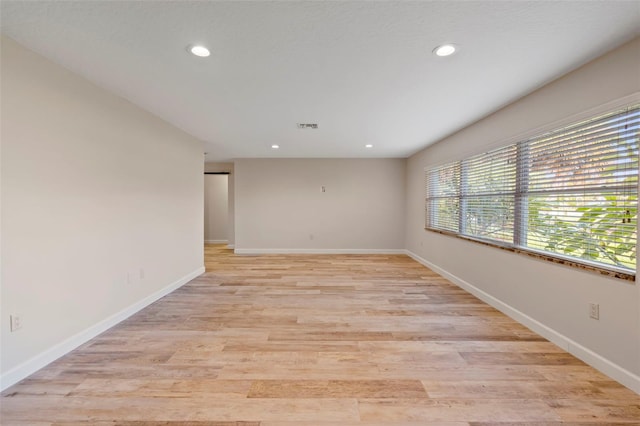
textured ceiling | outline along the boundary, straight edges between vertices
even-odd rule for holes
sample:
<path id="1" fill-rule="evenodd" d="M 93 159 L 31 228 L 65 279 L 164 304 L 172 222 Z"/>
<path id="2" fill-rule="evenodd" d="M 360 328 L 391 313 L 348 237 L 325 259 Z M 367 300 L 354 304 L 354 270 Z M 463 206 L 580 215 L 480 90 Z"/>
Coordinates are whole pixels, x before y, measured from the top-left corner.
<path id="1" fill-rule="evenodd" d="M 640 34 L 640 2 L 447 1 L 411 2 L 302 2 L 110 1 L 1 1 L 1 31 L 22 44 L 157 115 L 206 142 L 207 161 L 249 157 L 405 157 L 475 121 L 569 71 Z M 443 42 L 456 42 L 462 49 L 452 57 L 438 58 L 430 51 Z M 186 53 L 187 44 L 202 43 L 210 48 L 212 55 L 204 60 Z M 298 122 L 320 124 L 317 130 L 295 128 Z M 271 150 L 271 144 L 280 144 L 281 150 Z"/>

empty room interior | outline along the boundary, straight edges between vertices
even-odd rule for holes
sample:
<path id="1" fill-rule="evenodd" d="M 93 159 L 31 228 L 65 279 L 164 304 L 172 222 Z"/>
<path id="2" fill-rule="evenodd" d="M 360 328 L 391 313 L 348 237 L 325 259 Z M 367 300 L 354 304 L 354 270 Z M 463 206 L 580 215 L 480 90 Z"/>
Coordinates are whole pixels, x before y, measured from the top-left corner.
<path id="1" fill-rule="evenodd" d="M 636 277 L 640 104 L 640 2 L 636 1 L 47 1 L 0 1 L 1 282 L 0 303 L 0 421 L 2 425 L 416 426 L 640 424 L 640 290 Z"/>

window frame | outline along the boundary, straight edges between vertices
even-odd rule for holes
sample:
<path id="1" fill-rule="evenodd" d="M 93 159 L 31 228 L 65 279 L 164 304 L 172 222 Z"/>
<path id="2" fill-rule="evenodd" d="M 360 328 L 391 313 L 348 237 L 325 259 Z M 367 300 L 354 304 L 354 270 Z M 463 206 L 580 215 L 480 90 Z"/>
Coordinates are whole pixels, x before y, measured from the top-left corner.
<path id="1" fill-rule="evenodd" d="M 559 131 L 583 121 L 591 121 L 601 116 L 628 108 L 633 109 L 640 107 L 640 92 L 589 110 L 517 136 L 498 144 L 493 144 L 481 154 L 467 155 L 462 158 L 442 164 L 425 168 L 425 230 L 466 240 L 524 255 L 621 279 L 634 282 L 638 267 L 637 259 L 635 265 L 635 270 L 628 269 L 589 260 L 538 249 L 526 246 L 526 226 L 521 226 L 529 220 L 527 205 L 529 178 L 528 174 L 529 168 L 522 163 L 527 156 L 522 153 L 530 147 L 529 143 L 545 134 Z M 513 238 L 511 242 L 469 235 L 465 229 L 465 199 L 464 174 L 465 164 L 476 157 L 509 148 L 515 146 L 516 154 L 516 182 L 514 190 L 509 196 L 513 196 L 514 210 L 514 216 L 512 220 Z M 457 191 L 458 203 L 458 226 L 457 231 L 435 228 L 430 226 L 429 218 L 429 174 L 456 164 L 460 174 L 458 181 L 459 187 Z M 636 220 L 636 236 L 640 220 Z M 640 185 L 640 173 L 638 173 L 638 180 Z M 640 241 L 636 240 L 636 248 Z M 638 207 L 637 199 L 634 206 Z M 636 189 L 636 196 L 640 192 Z"/>

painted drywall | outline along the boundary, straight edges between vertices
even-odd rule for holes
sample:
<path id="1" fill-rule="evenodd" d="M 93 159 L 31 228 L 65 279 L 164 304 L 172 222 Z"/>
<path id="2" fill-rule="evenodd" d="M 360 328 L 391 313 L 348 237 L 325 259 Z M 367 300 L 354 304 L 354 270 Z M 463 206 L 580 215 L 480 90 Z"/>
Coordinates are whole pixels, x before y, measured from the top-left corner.
<path id="1" fill-rule="evenodd" d="M 1 79 L 2 101 L 1 118 L 2 162 L 1 177 L 2 205 L 1 243 L 2 250 L 1 321 L 0 327 L 2 385 L 41 361 L 58 353 L 62 341 L 68 347 L 91 333 L 87 332 L 139 307 L 141 302 L 203 270 L 203 170 L 202 143 L 163 121 L 4 37 L 1 46 Z M 22 329 L 10 333 L 9 314 L 21 314 Z"/>
<path id="2" fill-rule="evenodd" d="M 268 250 L 383 250 L 404 249 L 403 226 L 405 202 L 404 179 L 405 159 L 238 159 L 235 163 L 236 250 L 240 252 L 257 249 Z"/>
<path id="3" fill-rule="evenodd" d="M 216 174 L 205 174 L 204 216 L 204 241 L 210 243 L 227 243 L 228 239 L 227 235 L 228 229 L 228 175 Z"/>
<path id="4" fill-rule="evenodd" d="M 408 250 L 547 326 L 635 375 L 640 374 L 640 293 L 638 284 L 606 277 L 457 239 L 424 230 L 424 168 L 480 152 L 510 139 L 530 132 L 558 121 L 634 94 L 640 90 L 640 38 L 631 42 L 549 84 L 516 102 L 409 158 L 407 168 L 406 246 Z M 588 308 L 589 302 L 600 303 L 600 321 L 589 319 Z"/>
<path id="5" fill-rule="evenodd" d="M 205 172 L 224 172 L 228 173 L 228 187 L 227 194 L 228 198 L 227 228 L 227 245 L 230 249 L 235 247 L 235 183 L 234 163 L 226 162 L 205 162 Z"/>

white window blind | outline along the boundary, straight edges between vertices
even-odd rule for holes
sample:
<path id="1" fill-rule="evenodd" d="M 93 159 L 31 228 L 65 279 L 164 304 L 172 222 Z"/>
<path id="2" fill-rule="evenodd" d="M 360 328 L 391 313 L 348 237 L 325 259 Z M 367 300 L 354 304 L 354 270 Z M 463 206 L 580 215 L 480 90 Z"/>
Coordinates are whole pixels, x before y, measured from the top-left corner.
<path id="1" fill-rule="evenodd" d="M 524 163 L 528 177 L 528 183 L 522 194 L 529 210 L 528 220 L 521 223 L 519 233 L 525 237 L 527 247 L 601 263 L 635 271 L 637 214 L 638 166 L 638 132 L 640 124 L 640 110 L 636 107 L 604 115 L 527 141 L 528 150 Z"/>
<path id="2" fill-rule="evenodd" d="M 427 226 L 438 229 L 457 232 L 459 228 L 460 212 L 460 162 L 443 165 L 427 172 L 426 186 L 427 200 Z"/>
<path id="3" fill-rule="evenodd" d="M 640 106 L 635 106 L 619 110 L 495 150 L 441 166 L 426 170 L 426 227 L 524 249 L 634 273 L 636 262 L 638 170 L 638 149 L 640 129 Z"/>
<path id="4" fill-rule="evenodd" d="M 464 183 L 461 187 L 462 195 L 462 209 L 464 218 L 461 231 L 465 234 L 472 236 L 509 242 L 513 242 L 513 231 L 515 202 L 514 198 L 516 186 L 516 146 L 513 145 L 469 158 L 462 162 L 462 173 L 461 178 Z"/>

